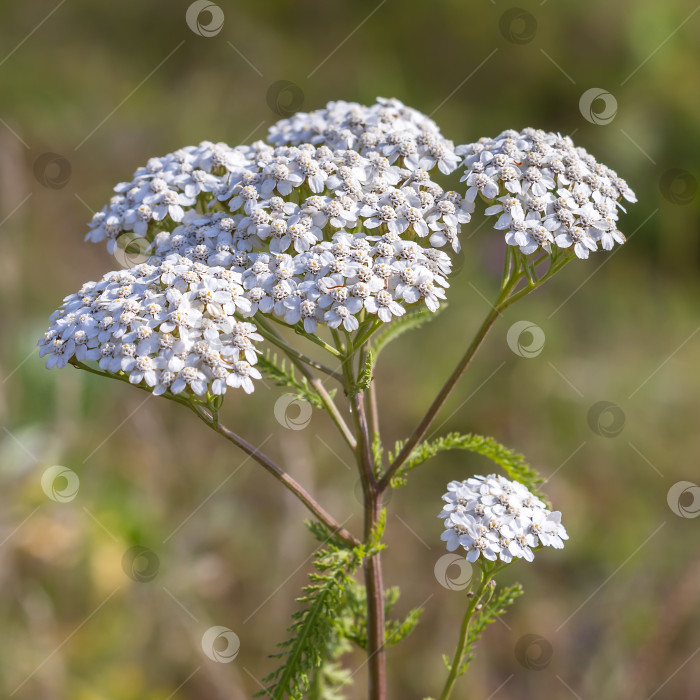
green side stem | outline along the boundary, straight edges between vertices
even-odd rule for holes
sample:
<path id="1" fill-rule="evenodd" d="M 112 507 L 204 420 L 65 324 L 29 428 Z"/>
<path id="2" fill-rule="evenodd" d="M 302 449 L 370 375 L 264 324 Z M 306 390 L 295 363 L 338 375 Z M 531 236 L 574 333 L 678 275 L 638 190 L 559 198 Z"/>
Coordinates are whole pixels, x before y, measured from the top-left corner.
<path id="1" fill-rule="evenodd" d="M 517 256 L 513 255 L 514 261 L 513 270 L 507 263 L 504 270 L 504 279 L 499 297 L 482 323 L 466 351 L 417 426 L 403 445 L 401 450 L 379 481 L 380 490 L 386 489 L 395 475 L 408 458 L 413 450 L 425 436 L 440 410 L 447 400 L 477 352 L 496 320 L 504 310 L 516 301 L 538 288 L 573 258 L 568 256 L 553 262 L 546 274 L 538 280 L 528 279 L 518 262 Z M 518 291 L 514 292 L 518 284 L 524 277 L 529 280 L 527 284 Z"/>
<path id="2" fill-rule="evenodd" d="M 492 574 L 486 572 L 479 566 L 480 576 L 480 580 L 476 591 L 470 594 L 469 602 L 462 621 L 459 638 L 451 664 L 450 672 L 446 681 L 439 700 L 448 700 L 452 691 L 454 685 L 460 674 L 459 671 L 462 664 L 467 644 L 469 625 L 473 615 L 487 587 L 492 579 Z"/>

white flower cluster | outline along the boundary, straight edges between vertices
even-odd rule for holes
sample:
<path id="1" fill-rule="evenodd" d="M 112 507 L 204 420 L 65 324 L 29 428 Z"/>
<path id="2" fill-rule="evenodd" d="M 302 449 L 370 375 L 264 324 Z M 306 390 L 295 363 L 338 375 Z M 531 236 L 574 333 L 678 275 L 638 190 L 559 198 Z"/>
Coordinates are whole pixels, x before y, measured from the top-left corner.
<path id="1" fill-rule="evenodd" d="M 149 159 L 146 165 L 137 169 L 131 181 L 119 183 L 114 189 L 116 193 L 102 210 L 94 214 L 85 240 L 96 242 L 106 240 L 109 252 L 114 253 L 117 239 L 124 233 L 133 233 L 135 237 L 142 238 L 160 230 L 171 230 L 174 224 L 183 220 L 186 210 L 191 209 L 226 186 L 229 174 L 249 164 L 254 152 L 254 147 L 233 148 L 223 143 L 204 142 L 195 147 L 186 147 L 162 157 Z"/>
<path id="2" fill-rule="evenodd" d="M 568 536 L 561 522 L 561 512 L 551 511 L 521 483 L 509 480 L 499 475 L 469 477 L 466 481 L 453 481 L 448 484 L 448 491 L 442 497 L 446 504 L 439 516 L 444 519 L 445 530 L 440 538 L 447 543 L 447 551 L 453 551 L 460 547 L 467 551 L 466 559 L 473 563 L 480 557 L 492 561 L 511 562 L 513 558 L 522 558 L 531 562 L 534 558 L 533 549 L 544 545 L 562 549 Z"/>
<path id="3" fill-rule="evenodd" d="M 408 171 L 375 154 L 365 157 L 349 149 L 333 151 L 325 146 L 271 147 L 258 141 L 245 155 L 242 149 L 235 152 L 240 158 L 206 197 L 206 213 L 192 209 L 174 216 L 168 212 L 150 230 L 132 231 L 147 236 L 154 262 L 174 253 L 208 265 L 224 266 L 240 273 L 253 310 L 275 315 L 291 325 L 302 322 L 307 332 L 315 332 L 319 323 L 353 332 L 360 326 L 356 316 L 364 311 L 386 322 L 405 313 L 405 306 L 422 302 L 434 312 L 444 297 L 452 260 L 440 249 L 448 244 L 458 252 L 460 226 L 469 220 L 472 205 L 455 192 L 446 192 L 431 180 L 425 170 Z M 182 185 L 184 197 L 191 182 L 183 184 L 172 155 L 157 160 L 162 167 L 139 171 L 133 182 L 118 189 L 133 192 L 117 226 L 122 232 L 129 227 L 141 193 L 153 190 L 146 184 L 156 180 L 168 183 L 171 191 Z M 118 219 L 114 211 L 109 218 Z"/>
<path id="4" fill-rule="evenodd" d="M 504 132 L 500 137 L 455 149 L 430 118 L 394 99 L 380 99 L 370 107 L 339 101 L 311 113 L 299 113 L 272 126 L 267 142 L 233 148 L 223 143 L 203 142 L 148 161 L 129 181 L 118 184 L 109 203 L 92 218 L 86 240 L 102 242 L 122 265 L 142 264 L 127 271 L 112 273 L 65 300 L 41 344 L 49 366 L 62 366 L 72 358 L 95 361 L 108 372 L 125 374 L 161 393 L 221 394 L 228 385 L 252 390 L 251 379 L 259 378 L 252 342 L 262 340 L 247 318 L 268 316 L 310 334 L 322 326 L 362 334 L 405 313 L 408 306 L 420 304 L 435 312 L 444 298 L 452 263 L 444 248 L 460 252 L 460 227 L 471 219 L 476 194 L 499 201 L 486 212 L 500 215 L 496 227 L 508 230 L 507 241 L 527 253 L 572 245 L 582 258 L 600 242 L 605 249 L 624 239 L 615 227 L 619 197 L 635 198 L 624 182 L 564 138 L 538 131 Z M 431 172 L 451 173 L 463 157 L 468 188 L 465 198 L 434 183 Z"/>
<path id="5" fill-rule="evenodd" d="M 405 313 L 405 306 L 421 302 L 434 312 L 443 298 L 451 263 L 448 254 L 434 248 L 421 246 L 394 233 L 371 236 L 339 230 L 332 234 L 331 240 L 312 239 L 313 243 L 304 241 L 300 253 L 292 247 L 277 253 L 245 250 L 251 239 L 244 238 L 245 245 L 225 230 L 228 224 L 226 215 L 216 214 L 208 217 L 197 216 L 196 221 L 175 230 L 173 235 L 156 242 L 156 253 L 177 253 L 206 263 L 223 265 L 241 276 L 245 297 L 250 301 L 252 313 L 270 314 L 293 326 L 301 322 L 306 332 L 315 333 L 320 323 L 334 329 L 340 326 L 350 332 L 357 330 L 360 322 L 357 317 L 364 312 L 386 322 Z"/>
<path id="6" fill-rule="evenodd" d="M 338 101 L 329 102 L 325 108 L 308 113 L 299 112 L 287 119 L 280 120 L 269 129 L 268 140 L 277 145 L 298 145 L 305 143 L 328 146 L 333 149 L 355 149 L 363 155 L 377 154 L 388 159 L 391 164 L 397 162 L 410 170 L 423 169 L 429 171 L 436 167 L 443 173 L 448 174 L 456 169 L 460 160 L 455 151 L 453 143 L 443 137 L 435 122 L 422 113 L 405 105 L 397 99 L 378 98 L 377 103 L 369 107 L 352 102 Z"/>
<path id="7" fill-rule="evenodd" d="M 314 334 L 320 324 L 353 332 L 375 317 L 384 323 L 404 314 L 407 306 L 420 303 L 435 312 L 444 298 L 452 263 L 443 246 L 459 250 L 458 230 L 470 217 L 472 205 L 455 192 L 445 192 L 423 169 L 409 170 L 374 152 L 362 157 L 357 151 L 310 145 L 273 147 L 260 141 L 249 147 L 232 148 L 206 143 L 152 160 L 136 172 L 131 182 L 117 185 L 117 196 L 94 218 L 88 240 L 105 240 L 114 252 L 123 233 L 142 239 L 149 264 L 104 278 L 109 290 L 86 308 L 75 309 L 85 294 L 71 296 L 55 318 L 42 347 L 50 366 L 61 366 L 71 358 L 98 360 L 105 371 L 129 373 L 130 381 L 142 381 L 161 392 L 166 389 L 161 377 L 163 371 L 173 394 L 187 386 L 195 393 L 221 393 L 225 386 L 234 386 L 245 369 L 247 381 L 240 384 L 248 391 L 258 371 L 251 367 L 256 355 L 233 359 L 238 369 L 230 370 L 232 355 L 220 352 L 223 366 L 198 362 L 196 381 L 190 345 L 216 341 L 221 348 L 235 341 L 226 324 L 262 313 Z M 218 311 L 209 303 L 195 321 L 194 331 L 181 338 L 182 325 L 164 331 L 178 343 L 183 340 L 189 364 L 180 368 L 168 354 L 141 358 L 137 347 L 132 358 L 134 328 L 121 329 L 118 336 L 93 330 L 118 313 L 112 306 L 125 301 L 114 291 L 143 269 L 172 286 L 182 286 L 181 271 L 192 277 L 205 275 L 208 284 L 226 274 L 227 288 L 213 292 L 233 295 Z M 135 326 L 152 325 L 162 318 L 145 316 L 139 304 L 150 302 L 152 279 L 138 280 L 141 287 L 128 299 L 127 317 Z M 191 302 L 167 289 L 158 290 L 172 305 L 166 313 L 190 317 Z M 216 334 L 203 335 L 198 323 L 220 319 L 227 322 Z M 194 381 L 183 384 L 170 374 L 183 372 Z M 144 362 L 154 369 L 147 375 L 137 370 Z M 188 292 L 201 302 L 199 287 Z M 175 266 L 178 274 L 157 275 Z M 75 314 L 83 318 L 83 325 L 73 323 Z M 140 358 L 135 371 L 134 357 Z"/>
<path id="8" fill-rule="evenodd" d="M 259 352 L 254 343 L 264 340 L 252 323 L 236 320 L 235 312 L 250 313 L 250 302 L 244 296 L 240 273 L 221 267 L 210 267 L 173 254 L 157 265 L 142 264 L 127 270 L 107 273 L 99 282 L 87 282 L 78 293 L 67 296 L 61 308 L 52 314 L 50 327 L 39 342 L 41 356 L 47 356 L 48 368 L 65 366 L 71 359 L 97 362 L 102 370 L 113 374 L 124 373 L 132 384 L 145 384 L 157 395 L 169 392 L 175 395 L 187 390 L 198 396 L 223 394 L 227 387 L 242 387 L 248 394 L 254 390 L 252 380 L 262 377 L 254 365 Z"/>
<path id="9" fill-rule="evenodd" d="M 563 249 L 573 245 L 576 256 L 586 259 L 599 245 L 609 251 L 616 243 L 625 243 L 625 237 L 617 228 L 618 210 L 622 209 L 621 198 L 635 203 L 636 197 L 624 180 L 581 148 L 574 147 L 571 138 L 528 128 L 520 132 L 507 130 L 494 139 L 484 138 L 473 144 L 458 147 L 457 152 L 465 156 L 463 180 L 467 185 L 466 199 L 472 203 L 478 194 L 493 204 L 486 209 L 486 214 L 499 216 L 494 228 L 506 231 L 506 242 L 529 255 L 541 248 L 549 254 L 553 245 Z"/>

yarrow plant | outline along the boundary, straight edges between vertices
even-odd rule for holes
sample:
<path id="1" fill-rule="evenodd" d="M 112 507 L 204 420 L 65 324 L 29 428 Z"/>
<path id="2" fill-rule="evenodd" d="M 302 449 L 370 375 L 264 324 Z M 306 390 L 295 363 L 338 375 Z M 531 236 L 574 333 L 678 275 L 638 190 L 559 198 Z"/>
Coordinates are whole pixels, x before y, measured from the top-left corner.
<path id="1" fill-rule="evenodd" d="M 352 643 L 366 650 L 371 700 L 386 699 L 386 649 L 406 636 L 418 623 L 419 609 L 402 621 L 386 619 L 398 593 L 384 587 L 381 560 L 385 491 L 403 486 L 412 470 L 445 450 L 466 449 L 492 460 L 506 475 L 475 476 L 448 484 L 441 515 L 447 551 L 459 551 L 479 571 L 467 593 L 464 619 L 441 698 L 446 699 L 472 659 L 471 649 L 483 630 L 521 593 L 518 585 L 495 590 L 494 574 L 517 560 L 532 561 L 539 548 L 562 548 L 567 536 L 558 511 L 550 511 L 537 485 L 542 481 L 520 456 L 488 437 L 454 433 L 429 441 L 424 436 L 499 315 L 514 302 L 538 288 L 569 262 L 626 241 L 616 225 L 623 201 L 636 201 L 628 184 L 565 136 L 527 128 L 456 147 L 428 117 L 394 99 L 379 99 L 372 107 L 338 101 L 312 113 L 299 113 L 270 127 L 267 141 L 233 147 L 207 142 L 148 160 L 92 219 L 86 239 L 105 246 L 123 266 L 65 298 L 39 344 L 49 368 L 67 365 L 121 381 L 185 405 L 201 420 L 248 454 L 304 503 L 314 517 L 308 526 L 322 544 L 301 603 L 279 654 L 280 666 L 267 677 L 265 694 L 272 698 L 336 698 L 350 678 L 337 662 Z M 470 222 L 478 202 L 505 237 L 504 274 L 492 309 L 415 429 L 389 451 L 383 447 L 374 373 L 381 352 L 391 340 L 425 323 L 444 307 L 463 228 Z M 291 389 L 293 395 L 328 413 L 357 461 L 364 498 L 364 531 L 349 532 L 281 467 L 221 422 L 220 409 L 229 388 L 251 393 L 263 376 Z M 461 174 L 461 191 L 445 190 L 437 180 L 452 173 Z M 336 400 L 329 382 L 339 385 L 345 405 Z"/>

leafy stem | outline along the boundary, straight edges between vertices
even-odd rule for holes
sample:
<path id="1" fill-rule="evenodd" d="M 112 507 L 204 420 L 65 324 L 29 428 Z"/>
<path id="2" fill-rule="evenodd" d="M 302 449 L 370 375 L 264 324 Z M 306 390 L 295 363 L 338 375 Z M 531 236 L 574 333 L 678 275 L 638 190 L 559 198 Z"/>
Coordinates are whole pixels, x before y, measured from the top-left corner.
<path id="1" fill-rule="evenodd" d="M 357 439 L 355 454 L 363 490 L 364 512 L 364 534 L 365 544 L 369 544 L 374 537 L 382 517 L 382 494 L 375 476 L 372 433 L 367 418 L 365 404 L 365 389 L 358 389 L 359 379 L 353 371 L 354 353 L 350 348 L 343 359 L 343 372 L 346 394 L 350 400 Z M 363 562 L 367 611 L 367 640 L 369 700 L 386 700 L 386 669 L 385 636 L 386 622 L 383 578 L 380 551 L 374 551 Z M 334 338 L 340 347 L 339 336 L 334 331 Z"/>

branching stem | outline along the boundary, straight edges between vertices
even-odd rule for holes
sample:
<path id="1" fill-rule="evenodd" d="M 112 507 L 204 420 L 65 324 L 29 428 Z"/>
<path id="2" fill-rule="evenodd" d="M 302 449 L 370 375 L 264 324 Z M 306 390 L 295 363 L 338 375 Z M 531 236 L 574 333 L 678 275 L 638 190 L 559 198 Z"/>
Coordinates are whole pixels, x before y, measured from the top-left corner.
<path id="1" fill-rule="evenodd" d="M 552 263 L 546 274 L 541 279 L 529 279 L 515 256 L 513 267 L 506 264 L 504 271 L 504 277 L 499 297 L 485 318 L 466 351 L 417 426 L 403 445 L 400 451 L 379 481 L 380 490 L 386 489 L 390 484 L 393 477 L 408 458 L 413 450 L 427 433 L 440 410 L 447 400 L 474 357 L 491 328 L 500 314 L 513 303 L 538 288 L 571 260 L 572 256 L 566 256 Z M 524 277 L 528 280 L 527 284 L 515 293 L 516 286 Z"/>
<path id="2" fill-rule="evenodd" d="M 349 545 L 356 546 L 361 542 L 343 527 L 295 480 L 268 457 L 240 436 L 221 423 L 216 412 L 209 413 L 205 407 L 191 405 L 192 409 L 204 423 L 231 442 L 257 462 L 276 479 L 298 498 L 311 512 L 318 519 L 332 532 L 336 534 Z"/>
<path id="3" fill-rule="evenodd" d="M 335 533 L 350 546 L 356 546 L 361 543 L 356 537 L 343 527 L 299 484 L 288 474 L 268 457 L 244 439 L 220 423 L 217 412 L 202 402 L 194 402 L 166 392 L 163 397 L 186 406 L 192 410 L 204 423 L 230 441 L 257 462 L 271 474 L 291 492 L 331 531 Z M 74 359 L 71 364 L 77 368 L 97 375 L 129 383 L 128 377 L 106 372 L 89 366 Z M 150 389 L 140 385 L 135 385 L 150 394 Z"/>

